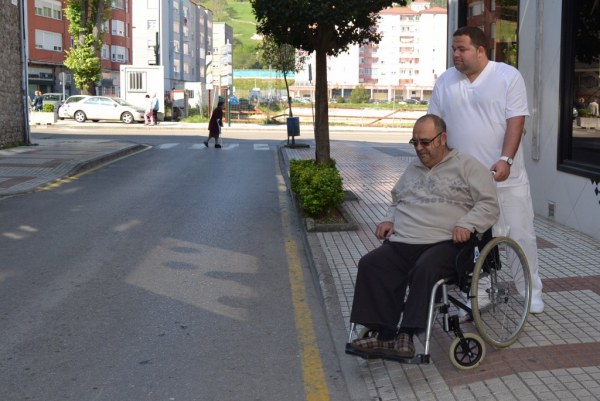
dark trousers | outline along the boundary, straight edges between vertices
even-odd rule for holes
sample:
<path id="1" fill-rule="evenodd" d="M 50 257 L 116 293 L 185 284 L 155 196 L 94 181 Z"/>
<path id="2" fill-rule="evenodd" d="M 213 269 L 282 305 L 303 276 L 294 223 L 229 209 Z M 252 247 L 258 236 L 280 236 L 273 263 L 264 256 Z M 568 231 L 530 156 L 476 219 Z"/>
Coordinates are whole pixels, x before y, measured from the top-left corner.
<path id="1" fill-rule="evenodd" d="M 361 324 L 375 330 L 385 329 L 392 330 L 396 329 L 402 313 L 401 327 L 413 328 L 419 331 L 426 329 L 429 301 L 434 284 L 440 279 L 456 276 L 455 259 L 462 246 L 449 241 L 433 244 L 417 245 L 386 241 L 380 247 L 363 256 L 359 261 L 350 322 Z M 405 295 L 409 287 L 408 296 Z"/>

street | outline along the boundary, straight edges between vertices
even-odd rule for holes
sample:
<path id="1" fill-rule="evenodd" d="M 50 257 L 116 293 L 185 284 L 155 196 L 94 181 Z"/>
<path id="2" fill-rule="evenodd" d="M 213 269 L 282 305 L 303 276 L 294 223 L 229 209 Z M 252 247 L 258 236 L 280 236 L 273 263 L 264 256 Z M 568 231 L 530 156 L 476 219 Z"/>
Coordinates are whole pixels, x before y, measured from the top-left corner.
<path id="1" fill-rule="evenodd" d="M 323 311 L 304 252 L 298 224 L 280 170 L 276 149 L 282 138 L 225 139 L 223 150 L 204 147 L 199 136 L 176 136 L 156 131 L 150 136 L 118 134 L 120 139 L 151 145 L 149 149 L 101 167 L 48 190 L 0 200 L 0 321 L 3 341 L 0 346 L 0 399 L 5 400 L 327 400 L 348 399 Z M 60 130 L 33 130 L 32 139 L 60 134 Z M 87 127 L 78 134 L 88 135 L 94 130 Z"/>

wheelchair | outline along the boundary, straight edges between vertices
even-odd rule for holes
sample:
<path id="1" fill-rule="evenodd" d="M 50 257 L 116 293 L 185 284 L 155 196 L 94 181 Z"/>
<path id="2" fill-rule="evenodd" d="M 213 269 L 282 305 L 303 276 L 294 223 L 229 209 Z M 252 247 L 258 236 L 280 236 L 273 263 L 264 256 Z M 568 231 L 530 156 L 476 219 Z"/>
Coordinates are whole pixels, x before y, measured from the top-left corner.
<path id="1" fill-rule="evenodd" d="M 516 341 L 523 330 L 528 318 L 531 299 L 531 277 L 526 257 L 520 246 L 513 240 L 504 236 L 492 238 L 491 229 L 479 237 L 474 236 L 469 245 L 465 245 L 456 258 L 457 275 L 440 280 L 433 286 L 429 306 L 423 353 L 416 353 L 413 358 L 405 358 L 390 356 L 383 359 L 412 364 L 430 363 L 430 348 L 433 325 L 440 320 L 444 332 L 452 332 L 456 337 L 450 347 L 449 356 L 454 367 L 465 370 L 477 367 L 486 355 L 486 343 L 496 348 L 508 347 Z M 363 338 L 374 333 L 367 326 L 358 331 L 358 324 L 352 323 L 345 353 L 369 359 L 369 356 L 356 354 L 351 347 L 353 337 Z M 466 321 L 474 324 L 479 334 L 462 331 L 458 311 L 462 311 Z"/>

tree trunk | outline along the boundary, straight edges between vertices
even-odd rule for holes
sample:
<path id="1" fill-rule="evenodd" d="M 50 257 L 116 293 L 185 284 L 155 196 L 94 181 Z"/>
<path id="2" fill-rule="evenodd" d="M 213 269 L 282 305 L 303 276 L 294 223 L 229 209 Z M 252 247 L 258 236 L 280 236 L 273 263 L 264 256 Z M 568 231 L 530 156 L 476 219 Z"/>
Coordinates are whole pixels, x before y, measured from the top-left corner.
<path id="1" fill-rule="evenodd" d="M 330 163 L 330 147 L 329 136 L 328 113 L 327 66 L 327 57 L 325 49 L 318 49 L 316 52 L 316 66 L 315 89 L 315 140 L 316 144 L 315 159 L 317 163 L 326 164 Z"/>

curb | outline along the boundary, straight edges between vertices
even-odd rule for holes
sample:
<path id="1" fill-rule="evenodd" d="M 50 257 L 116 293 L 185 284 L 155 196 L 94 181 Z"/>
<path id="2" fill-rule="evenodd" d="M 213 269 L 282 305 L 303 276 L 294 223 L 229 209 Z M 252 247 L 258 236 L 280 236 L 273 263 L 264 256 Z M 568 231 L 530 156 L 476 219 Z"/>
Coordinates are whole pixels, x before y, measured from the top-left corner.
<path id="1" fill-rule="evenodd" d="M 350 401 L 371 401 L 366 383 L 354 358 L 347 358 L 345 354 L 345 347 L 348 334 L 340 308 L 340 304 L 334 278 L 316 232 L 308 232 L 300 222 L 299 227 L 310 270 L 313 272 L 312 277 L 313 282 L 319 291 L 320 299 L 324 309 L 328 326 L 334 349 L 348 393 L 351 397 Z M 289 160 L 284 150 L 286 142 L 285 140 L 278 148 L 280 166 L 297 220 L 301 220 L 295 198 L 291 192 L 291 187 L 289 181 Z"/>

